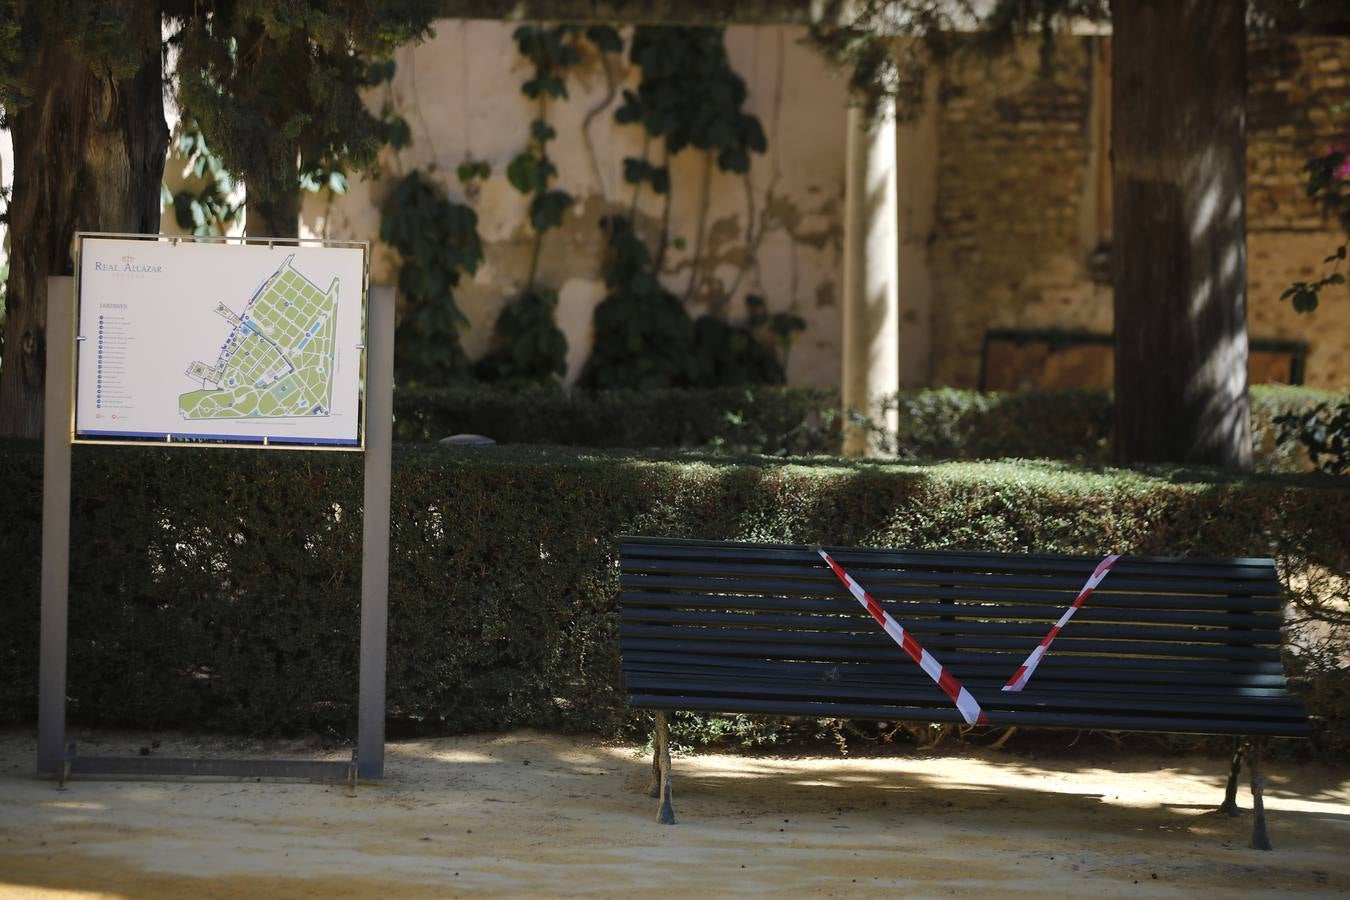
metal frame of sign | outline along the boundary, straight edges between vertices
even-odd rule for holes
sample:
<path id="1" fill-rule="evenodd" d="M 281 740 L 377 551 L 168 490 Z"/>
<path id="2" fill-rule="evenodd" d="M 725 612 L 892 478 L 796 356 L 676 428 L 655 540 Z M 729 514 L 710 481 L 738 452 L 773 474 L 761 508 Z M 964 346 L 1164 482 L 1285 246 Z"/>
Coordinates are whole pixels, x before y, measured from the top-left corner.
<path id="1" fill-rule="evenodd" d="M 77 317 L 74 277 L 48 278 L 45 405 L 39 698 L 38 773 L 56 775 L 63 783 L 71 775 L 274 777 L 317 779 L 377 779 L 383 777 L 392 429 L 394 294 L 392 287 L 362 285 L 367 298 L 364 346 L 361 446 L 341 448 L 364 452 L 363 548 L 357 745 L 351 761 L 188 759 L 80 755 L 74 744 L 66 744 L 66 704 L 72 448 L 74 444 L 74 402 Z M 128 444 L 147 447 L 183 446 L 264 449 L 334 449 L 330 446 L 227 444 L 210 442 L 112 441 L 77 441 L 86 445 Z M 130 236 L 164 241 L 164 236 Z"/>

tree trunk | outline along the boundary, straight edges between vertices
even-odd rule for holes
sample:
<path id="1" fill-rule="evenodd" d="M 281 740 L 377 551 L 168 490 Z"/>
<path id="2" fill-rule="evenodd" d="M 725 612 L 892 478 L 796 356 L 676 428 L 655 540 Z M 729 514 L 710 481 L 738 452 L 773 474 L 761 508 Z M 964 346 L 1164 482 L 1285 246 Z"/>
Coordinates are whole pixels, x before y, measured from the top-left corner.
<path id="1" fill-rule="evenodd" d="M 11 265 L 6 295 L 6 336 L 3 365 L 0 369 L 0 436 L 40 437 L 42 429 L 47 276 L 73 274 L 73 236 L 76 230 L 155 233 L 159 231 L 161 185 L 168 138 L 163 108 L 158 14 L 154 5 L 131 0 L 118 0 L 128 20 L 135 20 L 133 31 L 144 38 L 148 56 L 134 76 L 120 79 L 79 54 L 77 46 L 54 27 L 41 35 L 30 66 L 33 101 L 10 114 L 14 161 L 13 190 L 10 208 Z"/>
<path id="2" fill-rule="evenodd" d="M 1114 230 L 1116 445 L 1120 462 L 1186 462 L 1249 470 L 1252 463 L 1247 378 L 1245 207 L 1245 4 L 1224 0 L 1113 0 L 1112 7 L 1113 46 L 1112 107 Z"/>

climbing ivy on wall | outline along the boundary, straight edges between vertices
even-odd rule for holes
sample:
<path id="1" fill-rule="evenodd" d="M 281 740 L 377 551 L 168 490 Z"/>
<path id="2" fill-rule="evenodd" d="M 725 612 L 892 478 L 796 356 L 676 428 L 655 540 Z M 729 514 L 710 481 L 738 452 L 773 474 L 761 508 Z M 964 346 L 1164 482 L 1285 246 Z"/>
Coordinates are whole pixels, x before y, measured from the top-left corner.
<path id="1" fill-rule="evenodd" d="M 534 64 L 533 76 L 521 86 L 522 93 L 537 103 L 537 117 L 531 122 L 526 149 L 512 160 L 507 169 L 508 180 L 517 191 L 530 197 L 529 221 L 536 235 L 526 286 L 527 291 L 533 286 L 544 233 L 561 225 L 564 214 L 574 201 L 566 191 L 549 187 L 558 172 L 548 154 L 548 144 L 558 136 L 548 121 L 548 103 L 551 98 L 567 98 L 566 69 L 577 64 L 581 58 L 579 50 L 568 39 L 572 29 L 565 26 L 549 28 L 522 25 L 514 34 L 520 53 Z"/>
<path id="2" fill-rule="evenodd" d="M 617 122 L 641 124 L 651 137 L 662 139 L 670 156 L 690 147 L 715 153 L 717 164 L 723 171 L 743 173 L 750 169 L 750 152 L 764 153 L 768 143 L 758 118 L 741 110 L 749 93 L 743 80 L 732 70 L 725 49 L 722 29 L 706 27 L 672 28 L 640 26 L 635 30 L 629 59 L 642 70 L 642 79 L 636 91 L 624 90 L 624 102 L 614 115 Z M 668 172 L 645 165 L 645 160 L 625 160 L 626 177 L 631 170 L 630 183 L 652 182 L 663 173 L 668 179 Z"/>
<path id="3" fill-rule="evenodd" d="M 805 322 L 793 314 L 768 315 L 762 297 L 747 298 L 747 321 L 739 325 L 708 314 L 694 321 L 680 299 L 661 285 L 658 277 L 668 238 L 671 183 L 669 158 L 688 147 L 704 152 L 707 164 L 727 173 L 747 173 L 752 153 L 765 153 L 768 144 L 760 120 L 742 109 L 749 93 L 744 82 L 730 67 L 720 28 L 636 28 L 628 56 L 643 74 L 636 90 L 625 90 L 614 119 L 621 124 L 639 124 L 646 132 L 648 152 L 654 141 L 662 150 L 662 163 L 653 163 L 648 154 L 624 159 L 624 178 L 634 188 L 629 217 L 611 216 L 603 221 L 609 243 L 605 266 L 607 295 L 594 312 L 595 344 L 580 383 L 589 388 L 697 386 L 784 382 L 784 370 L 771 345 L 785 348 Z M 643 187 L 666 198 L 655 255 L 634 231 L 632 219 Z M 702 222 L 697 235 L 701 246 Z"/>
<path id="4" fill-rule="evenodd" d="M 459 329 L 468 323 L 455 301 L 454 292 L 464 274 L 473 275 L 484 258 L 476 212 L 466 204 L 451 202 L 439 185 L 414 169 L 395 186 L 381 224 L 380 238 L 398 250 L 403 260 L 397 281 L 408 306 L 396 329 L 395 376 L 401 386 L 444 385 L 469 378 L 469 364 L 459 340 Z M 460 174 L 469 178 L 485 177 L 488 171 L 476 165 Z"/>
<path id="5" fill-rule="evenodd" d="M 603 218 L 601 225 L 609 237 L 604 272 L 607 294 L 594 311 L 594 346 L 580 378 L 581 386 L 592 389 L 645 389 L 686 385 L 691 381 L 690 361 L 694 336 L 693 324 L 682 302 L 660 284 L 653 269 L 649 251 L 626 217 L 616 216 Z"/>
<path id="6" fill-rule="evenodd" d="M 444 384 L 471 377 L 494 382 L 555 383 L 566 371 L 567 342 L 554 320 L 559 299 L 555 290 L 537 282 L 545 236 L 562 225 L 574 198 L 556 185 L 558 171 L 548 149 L 559 136 L 550 119 L 551 105 L 568 99 L 567 72 L 582 62 L 589 47 L 602 55 L 623 52 L 623 42 L 614 28 L 527 25 L 512 34 L 519 52 L 532 65 L 520 91 L 534 106 L 525 146 L 505 168 L 509 184 L 528 199 L 528 216 L 533 242 L 523 290 L 504 306 L 495 323 L 488 353 L 471 366 L 460 344 L 459 330 L 467 324 L 453 296 L 464 274 L 473 275 L 484 256 L 472 207 L 450 201 L 434 181 L 415 171 L 401 180 L 392 194 L 380 235 L 404 257 L 398 281 L 408 305 L 398 330 L 397 372 L 400 384 Z M 736 324 L 708 314 L 694 321 L 683 303 L 658 281 L 669 228 L 663 228 L 654 253 L 634 230 L 631 216 L 608 215 L 601 221 L 609 246 L 604 269 L 608 294 L 595 311 L 595 347 L 582 375 L 582 385 L 597 388 L 783 383 L 783 367 L 774 349 L 783 353 L 805 322 L 790 313 L 769 314 L 762 298 L 747 297 L 747 318 Z M 720 28 L 638 28 L 635 32 L 629 58 L 643 73 L 637 88 L 625 92 L 615 120 L 640 125 L 647 136 L 643 156 L 624 159 L 624 177 L 636 192 L 649 188 L 666 198 L 665 225 L 669 223 L 670 156 L 690 147 L 705 154 L 708 170 L 747 173 L 753 155 L 768 149 L 760 120 L 743 110 L 749 91 L 729 65 Z M 491 174 L 486 162 L 468 161 L 458 169 L 466 186 Z M 663 153 L 659 164 L 652 162 L 646 151 L 654 146 Z"/>
<path id="7" fill-rule="evenodd" d="M 489 352 L 475 367 L 476 376 L 486 381 L 549 383 L 565 374 L 567 343 L 554 318 L 559 299 L 555 290 L 536 284 L 539 261 L 546 232 L 560 227 L 574 201 L 570 194 L 551 185 L 558 172 L 548 153 L 548 146 L 558 135 L 548 119 L 550 101 L 567 99 L 566 73 L 582 61 L 582 41 L 588 41 L 601 53 L 622 51 L 622 42 L 616 30 L 607 26 L 578 27 L 561 25 L 552 27 L 522 26 L 513 33 L 519 52 L 533 64 L 531 77 L 521 85 L 521 92 L 537 104 L 536 117 L 530 122 L 528 145 L 507 167 L 507 179 L 516 190 L 530 198 L 529 223 L 535 235 L 524 290 L 504 307 L 495 324 Z"/>
<path id="8" fill-rule="evenodd" d="M 474 375 L 483 381 L 502 383 L 547 384 L 566 374 L 567 340 L 556 324 L 555 315 L 558 299 L 556 291 L 536 287 L 527 290 L 505 306 L 496 320 L 489 352 L 474 366 Z"/>
<path id="9" fill-rule="evenodd" d="M 654 271 L 650 252 L 626 217 L 616 216 L 601 220 L 609 241 L 605 265 L 606 296 L 594 313 L 595 343 L 579 382 L 582 387 L 596 389 L 730 386 L 744 384 L 781 384 L 785 382 L 783 367 L 770 345 L 770 338 L 784 346 L 806 323 L 791 313 L 768 314 L 762 297 L 747 297 L 748 318 L 745 324 L 735 324 L 708 313 L 693 321 L 684 304 L 661 284 Z"/>

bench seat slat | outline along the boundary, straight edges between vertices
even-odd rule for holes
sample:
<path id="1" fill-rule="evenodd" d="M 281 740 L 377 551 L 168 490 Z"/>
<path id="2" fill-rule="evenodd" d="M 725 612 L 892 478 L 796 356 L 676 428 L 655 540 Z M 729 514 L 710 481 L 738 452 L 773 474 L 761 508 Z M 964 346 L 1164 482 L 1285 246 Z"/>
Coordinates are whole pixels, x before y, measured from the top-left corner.
<path id="1" fill-rule="evenodd" d="M 889 690 L 835 683 L 789 683 L 775 679 L 745 679 L 732 683 L 688 673 L 679 677 L 636 677 L 629 690 L 656 695 L 692 693 L 731 698 L 781 699 L 798 697 L 823 702 L 945 706 L 950 702 L 935 685 L 916 682 L 889 686 Z M 1112 711 L 1137 713 L 1158 712 L 1160 696 L 1140 693 L 1089 696 L 1057 693 L 1043 689 L 1012 699 L 991 683 L 966 684 L 993 720 L 999 711 L 1012 712 L 1026 710 L 1095 712 Z M 1163 707 L 1168 715 L 1301 720 L 1305 717 L 1300 707 L 1286 698 L 1256 697 L 1231 694 L 1191 695 L 1168 696 Z"/>
<path id="2" fill-rule="evenodd" d="M 1217 688 L 1236 691 L 1256 690 L 1286 693 L 1284 675 L 1279 672 L 1218 672 L 1206 671 L 1178 672 L 1168 668 L 1130 669 L 1060 663 L 1055 667 L 1038 669 L 1035 684 L 1055 685 L 1054 690 L 1082 694 L 1110 690 L 1115 685 L 1150 692 L 1205 692 Z M 921 679 L 909 661 L 887 665 L 872 663 L 789 663 L 785 661 L 722 657 L 700 662 L 698 671 L 719 672 L 730 679 L 767 673 L 780 677 L 804 677 L 808 680 L 826 681 L 837 676 L 842 680 L 881 684 L 900 679 Z M 625 657 L 624 672 L 688 672 L 688 658 L 659 653 L 646 653 L 637 650 Z M 963 663 L 950 667 L 964 681 L 998 681 L 1000 687 L 1018 664 L 1012 662 L 1000 665 L 975 665 Z"/>
<path id="3" fill-rule="evenodd" d="M 701 710 L 713 712 L 849 718 L 891 721 L 920 721 L 942 723 L 962 723 L 961 714 L 952 706 L 914 707 L 834 703 L 794 699 L 786 701 L 692 695 L 660 695 L 632 693 L 633 706 L 644 709 Z M 1022 726 L 1169 733 L 1307 737 L 1311 730 L 1306 722 L 1162 716 L 1091 713 L 1076 714 L 1025 710 L 1007 714 L 1005 723 L 994 720 L 991 724 L 1016 724 Z"/>
<path id="4" fill-rule="evenodd" d="M 1046 679 L 1036 684 L 1035 696 L 1054 696 L 1100 698 L 1142 697 L 1156 704 L 1174 698 L 1201 698 L 1264 699 L 1291 703 L 1283 684 L 1260 687 L 1209 680 L 1188 684 L 1183 688 L 1163 678 L 1122 680 L 1105 677 L 1087 679 Z M 870 697 L 886 697 L 889 692 L 912 690 L 915 686 L 926 687 L 920 676 L 898 675 L 880 678 L 846 674 L 833 681 L 825 672 L 785 673 L 768 670 L 733 672 L 717 666 L 692 670 L 682 666 L 645 665 L 625 667 L 625 677 L 631 685 L 648 684 L 647 692 L 661 693 L 660 685 L 668 679 L 679 679 L 688 675 L 717 679 L 722 683 L 747 684 L 796 684 L 803 689 L 817 684 L 868 691 Z M 982 697 L 985 690 L 1001 694 L 1002 680 L 967 675 L 961 683 Z"/>

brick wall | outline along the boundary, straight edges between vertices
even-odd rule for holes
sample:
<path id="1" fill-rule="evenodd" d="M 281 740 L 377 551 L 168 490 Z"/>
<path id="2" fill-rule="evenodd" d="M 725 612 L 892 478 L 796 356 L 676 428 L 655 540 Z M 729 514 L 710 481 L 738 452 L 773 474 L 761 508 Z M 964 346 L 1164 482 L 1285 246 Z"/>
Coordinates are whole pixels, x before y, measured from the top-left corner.
<path id="1" fill-rule="evenodd" d="M 1093 251 L 1110 237 L 1109 161 L 1105 152 L 1109 114 L 1109 39 L 1086 37 L 1062 40 L 1053 78 L 1039 76 L 1037 48 L 1031 41 L 1003 60 L 949 66 L 942 74 L 936 226 L 929 249 L 934 282 L 932 333 L 935 383 L 973 387 L 980 378 L 982 345 L 989 329 L 1048 329 L 1108 333 L 1112 330 L 1111 286 L 1093 275 Z M 1249 316 L 1251 337 L 1305 341 L 1310 345 L 1307 384 L 1350 390 L 1350 289 L 1335 288 L 1313 316 L 1298 316 L 1278 296 L 1291 281 L 1314 277 L 1340 238 L 1303 194 L 1302 164 L 1350 131 L 1350 111 L 1333 113 L 1335 104 L 1350 104 L 1350 38 L 1286 38 L 1253 40 L 1249 53 Z M 1060 354 L 1033 347 L 1038 359 L 991 359 L 991 383 L 1057 386 L 1110 382 L 1109 351 L 1077 349 Z M 1252 377 L 1260 380 L 1283 369 L 1264 365 Z"/>

